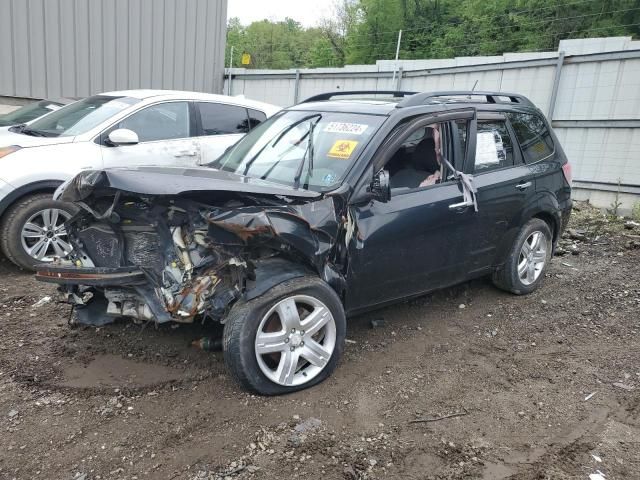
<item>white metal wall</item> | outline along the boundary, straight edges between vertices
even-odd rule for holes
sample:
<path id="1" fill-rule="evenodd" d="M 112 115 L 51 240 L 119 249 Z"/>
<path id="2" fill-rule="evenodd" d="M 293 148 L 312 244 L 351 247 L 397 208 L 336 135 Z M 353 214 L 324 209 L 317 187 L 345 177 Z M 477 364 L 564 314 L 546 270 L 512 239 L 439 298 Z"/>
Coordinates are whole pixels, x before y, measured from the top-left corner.
<path id="1" fill-rule="evenodd" d="M 227 0 L 0 0 L 0 96 L 10 96 L 34 98 L 81 97 L 105 91 L 138 88 L 156 88 L 190 90 L 221 93 L 223 79 Z"/>
<path id="2" fill-rule="evenodd" d="M 562 41 L 559 49 L 565 56 L 561 68 L 553 114 L 554 128 L 573 166 L 575 186 L 584 190 L 576 196 L 589 197 L 588 191 L 611 192 L 617 190 L 639 200 L 640 190 L 640 43 L 627 37 Z M 466 90 L 473 89 L 522 93 L 529 98 L 548 116 L 558 67 L 559 52 L 511 53 L 495 57 L 472 57 L 436 60 L 380 61 L 375 65 L 345 67 L 340 69 L 262 70 L 232 69 L 231 93 L 286 106 L 318 93 L 341 90 L 385 90 L 398 88 L 410 91 Z M 393 69 L 402 66 L 402 78 L 392 80 Z M 229 88 L 227 76 L 225 91 Z"/>

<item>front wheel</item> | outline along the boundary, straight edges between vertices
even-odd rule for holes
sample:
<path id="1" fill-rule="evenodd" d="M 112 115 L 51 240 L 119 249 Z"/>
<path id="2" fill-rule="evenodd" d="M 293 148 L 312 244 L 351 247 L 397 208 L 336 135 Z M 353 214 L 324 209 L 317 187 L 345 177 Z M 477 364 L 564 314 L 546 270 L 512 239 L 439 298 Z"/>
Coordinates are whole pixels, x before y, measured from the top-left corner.
<path id="1" fill-rule="evenodd" d="M 70 252 L 72 248 L 68 241 L 68 237 L 64 223 L 76 213 L 77 209 L 74 205 L 53 200 L 50 194 L 34 194 L 21 199 L 9 208 L 3 218 L 0 228 L 0 245 L 5 256 L 15 264 L 23 269 L 32 270 L 35 264 L 51 262 L 55 257 L 66 257 Z"/>
<path id="2" fill-rule="evenodd" d="M 329 376 L 335 369 L 344 349 L 346 330 L 345 314 L 340 299 L 328 285 L 317 277 L 307 276 L 288 281 L 274 287 L 265 294 L 252 300 L 234 305 L 226 321 L 224 329 L 224 356 L 226 365 L 239 383 L 246 389 L 265 395 L 275 395 L 293 392 L 318 384 Z"/>
<path id="3" fill-rule="evenodd" d="M 552 254 L 552 235 L 548 224 L 540 219 L 534 218 L 525 224 L 515 241 L 507 261 L 493 275 L 493 282 L 497 287 L 515 294 L 528 294 L 538 288 L 542 282 Z"/>

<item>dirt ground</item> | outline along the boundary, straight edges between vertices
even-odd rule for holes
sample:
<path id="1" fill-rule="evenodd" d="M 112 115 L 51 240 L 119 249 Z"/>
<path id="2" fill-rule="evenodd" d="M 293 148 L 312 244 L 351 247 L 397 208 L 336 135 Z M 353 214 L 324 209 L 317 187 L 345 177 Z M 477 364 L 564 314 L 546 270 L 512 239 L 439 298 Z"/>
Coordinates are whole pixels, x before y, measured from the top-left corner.
<path id="1" fill-rule="evenodd" d="M 584 241 L 563 240 L 563 256 L 555 256 L 541 290 L 522 298 L 496 290 L 488 280 L 479 280 L 351 319 L 345 358 L 330 380 L 312 389 L 280 398 L 257 397 L 241 391 L 226 373 L 221 354 L 198 351 L 190 342 L 209 333 L 200 326 L 145 327 L 123 322 L 99 329 L 68 327 L 69 307 L 39 300 L 54 293 L 54 287 L 37 283 L 2 260 L 0 273 L 0 479 L 272 479 L 276 478 L 539 479 L 586 479 L 600 471 L 607 480 L 640 478 L 640 250 L 629 235 L 640 235 L 640 227 L 630 230 L 591 221 L 579 211 L 573 220 L 574 236 Z M 370 320 L 384 320 L 374 329 Z"/>

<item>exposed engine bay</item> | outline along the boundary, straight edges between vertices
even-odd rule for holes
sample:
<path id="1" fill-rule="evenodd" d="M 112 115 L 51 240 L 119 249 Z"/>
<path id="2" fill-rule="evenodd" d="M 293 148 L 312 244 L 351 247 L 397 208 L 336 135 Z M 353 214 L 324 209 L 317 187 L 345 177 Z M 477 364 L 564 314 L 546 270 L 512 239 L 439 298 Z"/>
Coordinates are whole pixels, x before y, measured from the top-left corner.
<path id="1" fill-rule="evenodd" d="M 79 324 L 103 325 L 123 316 L 140 321 L 192 323 L 197 317 L 222 322 L 232 305 L 240 299 L 255 298 L 280 282 L 314 271 L 341 295 L 344 290 L 346 220 L 340 221 L 345 206 L 340 196 L 326 197 L 305 195 L 301 197 L 272 193 L 263 185 L 242 185 L 242 191 L 232 189 L 183 191 L 181 187 L 158 187 L 162 194 L 132 193 L 119 187 L 132 188 L 126 182 L 132 179 L 130 171 L 84 172 L 65 187 L 61 200 L 74 201 L 82 210 L 66 224 L 73 251 L 69 257 L 38 267 L 37 279 L 57 283 L 65 301 L 75 307 Z M 148 177 L 154 173 L 149 169 L 145 185 L 153 184 Z"/>

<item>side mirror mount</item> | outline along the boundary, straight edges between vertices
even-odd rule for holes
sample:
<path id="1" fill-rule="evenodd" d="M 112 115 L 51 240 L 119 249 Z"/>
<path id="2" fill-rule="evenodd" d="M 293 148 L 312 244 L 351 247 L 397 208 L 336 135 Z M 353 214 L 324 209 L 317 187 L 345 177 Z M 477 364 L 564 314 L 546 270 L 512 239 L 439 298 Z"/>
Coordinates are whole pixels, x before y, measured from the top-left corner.
<path id="1" fill-rule="evenodd" d="M 382 169 L 375 174 L 370 186 L 369 191 L 373 199 L 377 200 L 381 202 L 388 202 L 391 197 L 391 193 L 389 171 Z"/>
<path id="2" fill-rule="evenodd" d="M 109 133 L 108 137 L 109 143 L 115 146 L 135 145 L 139 143 L 139 139 L 137 134 L 133 131 L 128 129 L 117 129 Z"/>

